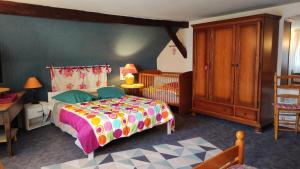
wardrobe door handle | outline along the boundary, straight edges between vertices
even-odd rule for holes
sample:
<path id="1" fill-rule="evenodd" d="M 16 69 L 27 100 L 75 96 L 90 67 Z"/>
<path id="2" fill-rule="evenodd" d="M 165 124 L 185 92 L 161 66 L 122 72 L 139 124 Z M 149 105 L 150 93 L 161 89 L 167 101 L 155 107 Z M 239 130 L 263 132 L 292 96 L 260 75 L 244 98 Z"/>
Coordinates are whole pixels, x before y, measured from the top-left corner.
<path id="1" fill-rule="evenodd" d="M 208 70 L 209 66 L 206 64 L 204 67 L 205 70 Z"/>

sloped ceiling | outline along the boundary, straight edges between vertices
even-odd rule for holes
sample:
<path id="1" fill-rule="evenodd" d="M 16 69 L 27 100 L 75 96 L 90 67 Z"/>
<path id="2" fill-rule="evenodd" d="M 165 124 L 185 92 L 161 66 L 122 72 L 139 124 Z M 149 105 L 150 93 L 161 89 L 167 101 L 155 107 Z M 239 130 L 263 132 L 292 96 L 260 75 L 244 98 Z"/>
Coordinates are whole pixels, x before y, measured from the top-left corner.
<path id="1" fill-rule="evenodd" d="M 158 19 L 162 19 L 180 21 L 188 21 L 208 17 L 227 14 L 261 8 L 275 6 L 295 2 L 299 2 L 299 0 L 38 0 L 10 0 L 12 1 L 56 7 L 73 9 L 110 14 L 128 16 L 145 18 Z"/>
<path id="2" fill-rule="evenodd" d="M 294 29 L 298 28 L 296 29 L 300 28 L 300 15 L 298 15 L 290 18 L 292 23 L 292 28 L 296 28 Z"/>

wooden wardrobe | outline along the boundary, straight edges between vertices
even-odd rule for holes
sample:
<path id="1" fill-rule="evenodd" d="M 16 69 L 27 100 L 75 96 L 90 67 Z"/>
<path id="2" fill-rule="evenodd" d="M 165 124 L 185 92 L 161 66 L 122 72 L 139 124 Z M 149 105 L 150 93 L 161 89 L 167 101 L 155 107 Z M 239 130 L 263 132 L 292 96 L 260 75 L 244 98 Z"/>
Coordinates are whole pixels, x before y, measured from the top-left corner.
<path id="1" fill-rule="evenodd" d="M 261 131 L 262 126 L 272 123 L 273 117 L 273 109 L 272 105 L 273 97 L 273 76 L 276 71 L 277 65 L 278 36 L 279 20 L 282 17 L 267 14 L 258 15 L 200 24 L 193 25 L 194 50 L 193 71 L 193 96 L 192 111 L 195 113 L 200 113 L 252 126 L 258 131 Z"/>

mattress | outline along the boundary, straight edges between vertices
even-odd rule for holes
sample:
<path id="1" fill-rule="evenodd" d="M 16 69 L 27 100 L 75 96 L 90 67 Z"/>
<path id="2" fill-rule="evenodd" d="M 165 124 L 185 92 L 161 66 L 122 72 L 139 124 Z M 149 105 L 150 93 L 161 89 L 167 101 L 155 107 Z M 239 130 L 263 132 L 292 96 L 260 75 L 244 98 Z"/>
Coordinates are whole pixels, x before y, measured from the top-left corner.
<path id="1" fill-rule="evenodd" d="M 77 138 L 77 131 L 70 126 L 70 125 L 62 123 L 59 119 L 59 115 L 60 109 L 66 105 L 67 105 L 67 103 L 56 101 L 49 103 L 49 106 L 53 106 L 48 108 L 51 110 L 52 110 L 51 117 L 51 122 L 56 126 L 62 130 L 62 131 L 67 133 L 74 137 L 75 138 Z"/>
<path id="2" fill-rule="evenodd" d="M 160 100 L 166 102 L 170 104 L 178 104 L 179 102 L 179 95 L 176 95 L 178 94 L 174 92 L 169 90 L 162 89 L 150 87 L 146 88 L 143 88 L 142 91 L 142 96 L 148 98 L 154 99 L 156 100 Z"/>

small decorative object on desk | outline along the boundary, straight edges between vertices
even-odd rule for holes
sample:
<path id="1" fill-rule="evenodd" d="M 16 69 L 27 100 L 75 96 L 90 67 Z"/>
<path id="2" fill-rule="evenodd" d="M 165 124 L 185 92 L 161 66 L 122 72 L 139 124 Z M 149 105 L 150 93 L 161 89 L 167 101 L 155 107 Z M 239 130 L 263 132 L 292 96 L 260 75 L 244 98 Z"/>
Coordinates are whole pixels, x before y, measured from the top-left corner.
<path id="1" fill-rule="evenodd" d="M 39 104 L 34 104 L 28 103 L 30 104 L 25 104 L 25 117 L 26 129 L 29 130 L 31 130 L 40 127 L 50 124 L 49 115 L 50 115 L 50 111 L 48 107 L 48 103 L 46 102 L 39 102 Z"/>

